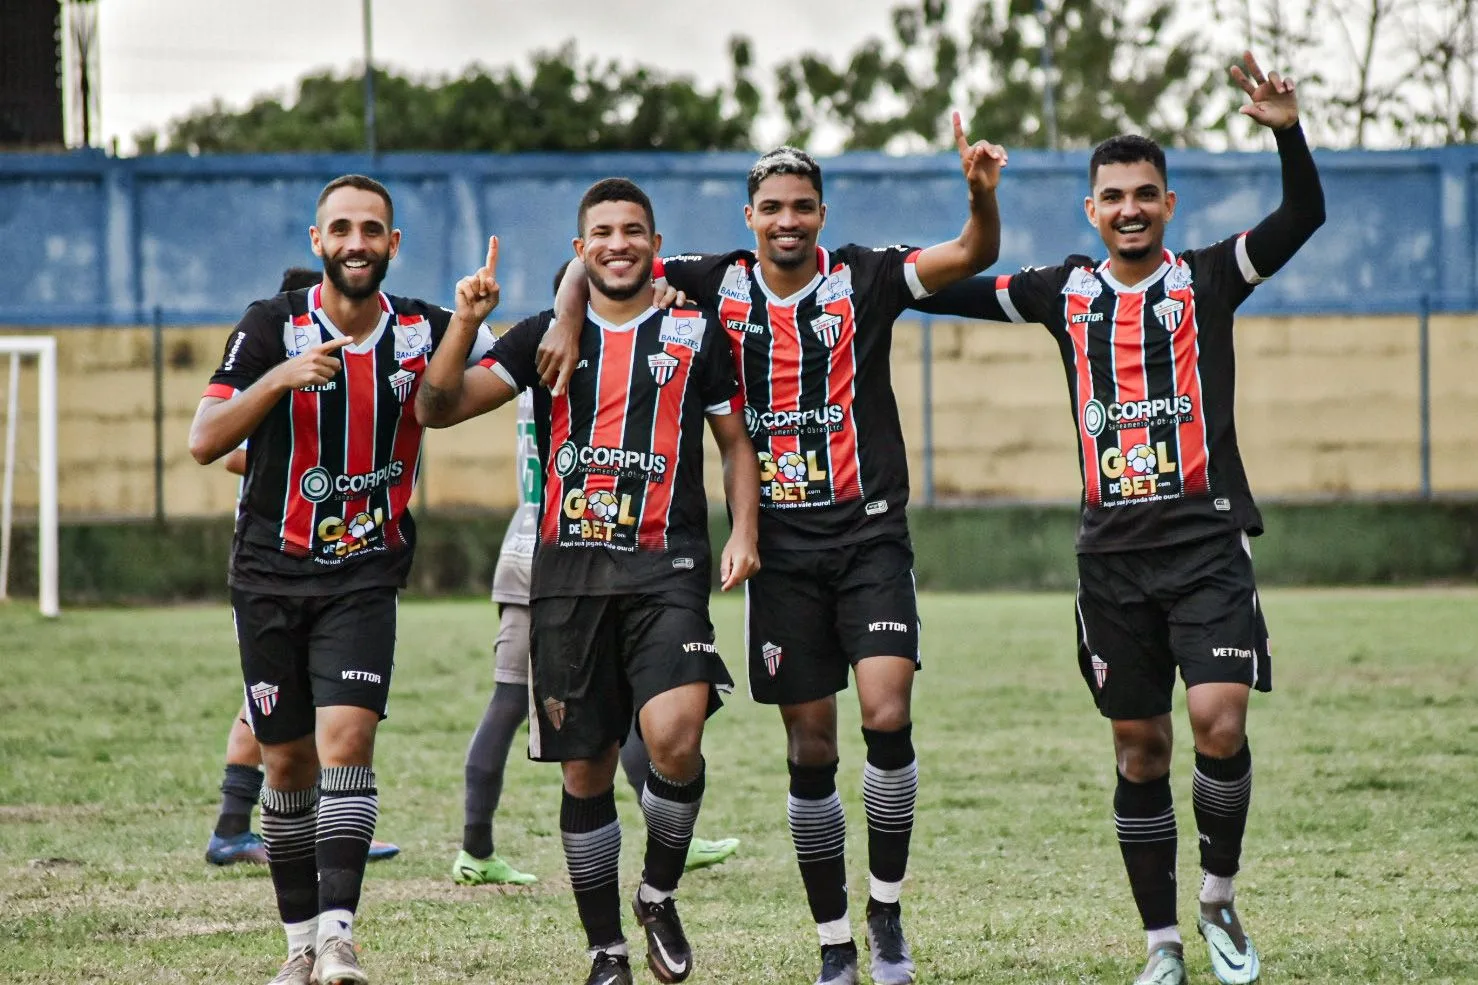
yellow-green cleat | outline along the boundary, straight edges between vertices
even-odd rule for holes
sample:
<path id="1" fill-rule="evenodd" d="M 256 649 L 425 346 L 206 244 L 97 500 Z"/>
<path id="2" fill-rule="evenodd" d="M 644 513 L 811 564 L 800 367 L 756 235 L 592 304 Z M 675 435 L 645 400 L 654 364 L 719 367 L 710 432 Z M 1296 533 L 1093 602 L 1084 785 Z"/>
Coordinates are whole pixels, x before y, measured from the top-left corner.
<path id="1" fill-rule="evenodd" d="M 722 863 L 736 852 L 741 842 L 736 838 L 727 838 L 713 841 L 695 837 L 690 842 L 683 870 L 690 871 Z"/>
<path id="2" fill-rule="evenodd" d="M 537 882 L 537 876 L 517 870 L 495 853 L 486 859 L 478 859 L 462 849 L 458 854 L 452 868 L 451 875 L 454 882 L 465 886 L 502 884 L 515 885 L 527 885 Z"/>

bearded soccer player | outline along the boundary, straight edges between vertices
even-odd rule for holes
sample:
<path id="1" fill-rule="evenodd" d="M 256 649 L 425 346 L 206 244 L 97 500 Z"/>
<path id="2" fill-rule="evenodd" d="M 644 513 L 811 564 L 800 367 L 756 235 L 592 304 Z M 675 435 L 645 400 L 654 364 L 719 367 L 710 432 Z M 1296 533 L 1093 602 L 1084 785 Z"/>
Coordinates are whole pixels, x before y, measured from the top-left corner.
<path id="1" fill-rule="evenodd" d="M 646 864 L 632 907 L 647 936 L 647 963 L 660 982 L 679 982 L 690 976 L 694 961 L 674 901 L 706 783 L 701 744 L 704 723 L 732 682 L 717 651 L 708 612 L 710 564 L 702 473 L 702 424 L 706 418 L 721 452 L 733 527 L 718 569 L 727 590 L 757 571 L 758 468 L 736 399 L 739 388 L 728 343 L 714 311 L 699 308 L 662 311 L 651 305 L 653 259 L 660 245 L 649 200 L 632 182 L 614 177 L 593 184 L 580 202 L 574 246 L 593 287 L 579 339 L 580 362 L 566 391 L 557 396 L 539 385 L 535 350 L 554 313 L 546 311 L 515 326 L 486 353 L 480 369 L 461 369 L 476 327 L 497 301 L 495 239 L 483 270 L 457 284 L 457 307 L 443 352 L 433 359 L 416 411 L 429 426 L 445 426 L 491 409 L 532 387 L 543 491 L 531 587 L 531 652 L 535 721 L 531 723 L 530 756 L 563 764 L 561 831 L 571 882 L 592 961 L 586 985 L 627 985 L 632 979 L 621 923 L 618 878 L 620 835 L 613 790 L 619 747 L 635 716 L 651 760 L 640 803 L 647 826 Z"/>
<path id="2" fill-rule="evenodd" d="M 288 956 L 272 985 L 361 985 L 366 982 L 353 941 L 353 921 L 378 813 L 372 753 L 377 725 L 384 716 L 393 663 L 397 597 L 412 561 L 416 528 L 408 510 L 419 463 L 422 429 L 414 414 L 414 394 L 450 316 L 444 309 L 421 301 L 385 295 L 378 289 L 401 243 L 389 194 L 376 180 L 348 174 L 329 183 L 320 195 L 310 239 L 327 276 L 320 286 L 253 303 L 236 327 L 192 423 L 189 450 L 202 465 L 224 456 L 249 437 L 246 472 L 228 577 L 251 721 L 266 769 L 261 820 L 278 907 L 288 939 Z"/>
<path id="3" fill-rule="evenodd" d="M 746 589 L 750 694 L 759 702 L 778 705 L 786 732 L 789 775 L 788 817 L 801 875 L 821 945 L 819 985 L 850 985 L 858 980 L 858 954 L 848 917 L 844 815 L 835 780 L 838 762 L 836 695 L 855 673 L 867 754 L 862 783 L 869 835 L 868 933 L 873 981 L 881 985 L 912 983 L 916 968 L 902 928 L 900 899 L 913 823 L 918 771 L 912 738 L 911 690 L 920 655 L 912 554 L 905 512 L 908 497 L 907 460 L 888 367 L 893 322 L 909 303 L 988 266 L 998 254 L 999 226 L 995 192 L 1005 153 L 987 142 L 969 143 L 956 113 L 954 133 L 969 196 L 969 217 L 958 239 L 923 249 L 903 246 L 820 248 L 816 244 L 826 216 L 820 167 L 804 152 L 786 146 L 761 156 L 748 175 L 745 221 L 755 233 L 756 247 L 723 254 L 665 257 L 656 272 L 671 286 L 717 309 L 739 364 L 746 425 L 760 457 L 762 569 Z M 564 336 L 551 334 L 540 353 L 563 374 L 574 361 Z M 566 332 L 582 286 L 577 272 L 561 293 L 561 330 Z"/>
<path id="4" fill-rule="evenodd" d="M 1176 914 L 1176 828 L 1169 777 L 1172 747 L 1171 699 L 1177 667 L 1183 679 L 1196 754 L 1192 788 L 1203 872 L 1198 920 L 1217 979 L 1229 985 L 1257 980 L 1260 962 L 1234 907 L 1233 878 L 1238 871 L 1251 791 L 1252 763 L 1245 730 L 1250 691 L 1271 687 L 1267 633 L 1255 586 L 1248 538 L 1263 531 L 1237 448 L 1234 420 L 1233 313 L 1258 283 L 1281 269 L 1324 221 L 1323 192 L 1301 128 L 1293 81 L 1262 72 L 1249 52 L 1231 74 L 1251 100 L 1240 111 L 1274 132 L 1282 166 L 1283 202 L 1254 228 L 1209 247 L 1172 254 L 1162 244 L 1176 205 L 1160 147 L 1140 136 L 1119 136 L 1100 144 L 1091 157 L 1086 214 L 1108 248 L 1105 261 L 1075 255 L 1060 264 L 961 284 L 916 306 L 938 314 L 1044 324 L 1056 339 L 1066 368 L 1084 482 L 1083 513 L 1077 541 L 1079 572 L 1077 614 L 1080 669 L 1101 713 L 1111 720 L 1118 770 L 1114 814 L 1123 860 L 1148 939 L 1150 958 L 1137 982 L 1176 985 L 1187 980 Z"/>

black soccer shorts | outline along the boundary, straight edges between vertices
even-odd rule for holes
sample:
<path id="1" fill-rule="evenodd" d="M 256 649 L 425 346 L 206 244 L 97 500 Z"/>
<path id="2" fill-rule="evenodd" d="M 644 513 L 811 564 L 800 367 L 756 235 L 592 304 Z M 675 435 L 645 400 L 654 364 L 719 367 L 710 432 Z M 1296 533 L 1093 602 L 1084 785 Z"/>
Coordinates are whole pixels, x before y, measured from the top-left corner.
<path id="1" fill-rule="evenodd" d="M 906 537 L 884 537 L 850 545 L 812 550 L 770 551 L 763 556 L 763 568 L 746 583 L 746 626 L 750 695 L 758 703 L 789 705 L 825 698 L 847 688 L 849 669 L 863 659 L 875 656 L 910 657 L 919 667 L 919 623 L 912 548 Z"/>
<path id="2" fill-rule="evenodd" d="M 1080 670 L 1103 716 L 1119 720 L 1150 718 L 1170 712 L 1177 667 L 1187 688 L 1204 683 L 1241 683 L 1261 691 L 1271 691 L 1271 667 L 1267 630 L 1254 579 L 1249 544 L 1242 533 L 1167 547 L 1114 553 L 1080 554 L 1077 620 Z"/>
<path id="3" fill-rule="evenodd" d="M 291 596 L 264 594 L 232 589 L 231 597 L 251 728 L 260 743 L 275 744 L 296 740 L 315 731 L 315 708 L 342 705 L 367 708 L 385 717 L 394 657 L 398 590 L 393 587 L 374 587 L 331 596 Z"/>
<path id="4" fill-rule="evenodd" d="M 596 758 L 629 735 L 633 719 L 651 697 L 690 683 L 709 683 L 709 716 L 721 706 L 719 691 L 731 692 L 734 684 L 719 654 L 706 608 L 695 608 L 690 600 L 655 594 L 630 595 L 544 598 L 532 601 L 530 634 L 532 682 L 529 757 L 538 761 L 555 762 Z"/>

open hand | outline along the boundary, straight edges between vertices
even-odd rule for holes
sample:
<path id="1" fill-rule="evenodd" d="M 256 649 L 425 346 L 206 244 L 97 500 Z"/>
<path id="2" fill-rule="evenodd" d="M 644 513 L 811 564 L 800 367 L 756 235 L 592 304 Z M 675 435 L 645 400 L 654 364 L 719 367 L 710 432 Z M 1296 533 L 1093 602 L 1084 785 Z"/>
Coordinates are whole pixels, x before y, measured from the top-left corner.
<path id="1" fill-rule="evenodd" d="M 473 324 L 481 324 L 499 304 L 500 288 L 496 279 L 496 269 L 499 244 L 496 235 L 489 238 L 487 258 L 484 266 L 472 274 L 458 281 L 456 286 L 455 315 Z"/>
<path id="2" fill-rule="evenodd" d="M 1243 57 L 1245 68 L 1234 65 L 1228 69 L 1233 80 L 1248 96 L 1250 103 L 1241 107 L 1239 112 L 1250 117 L 1260 124 L 1274 130 L 1284 129 L 1297 123 L 1299 116 L 1294 84 L 1291 79 L 1283 78 L 1276 72 L 1264 74 L 1251 52 L 1247 50 Z"/>
<path id="3" fill-rule="evenodd" d="M 1007 164 L 1007 153 L 1003 147 L 983 140 L 970 143 L 965 135 L 961 114 L 957 111 L 952 114 L 953 131 L 965 179 L 973 190 L 994 190 L 998 185 L 1001 169 Z"/>

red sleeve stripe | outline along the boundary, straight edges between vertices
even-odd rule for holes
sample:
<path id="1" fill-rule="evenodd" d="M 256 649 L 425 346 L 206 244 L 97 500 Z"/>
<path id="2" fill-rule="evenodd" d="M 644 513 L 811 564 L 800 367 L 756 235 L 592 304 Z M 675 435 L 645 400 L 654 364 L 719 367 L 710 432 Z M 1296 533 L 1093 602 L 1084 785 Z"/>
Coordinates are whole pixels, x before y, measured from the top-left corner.
<path id="1" fill-rule="evenodd" d="M 239 392 L 234 388 L 226 384 L 218 383 L 213 383 L 208 385 L 204 392 L 203 397 L 210 397 L 224 399 L 231 399 Z"/>
<path id="2" fill-rule="evenodd" d="M 652 275 L 653 281 L 665 278 L 665 266 L 662 258 L 657 257 L 653 259 Z"/>
<path id="3" fill-rule="evenodd" d="M 1010 296 L 1009 287 L 1011 279 L 1011 275 L 997 275 L 995 282 L 995 289 L 998 302 L 1007 318 L 1012 322 L 1023 323 L 1025 320 L 1013 303 Z"/>

